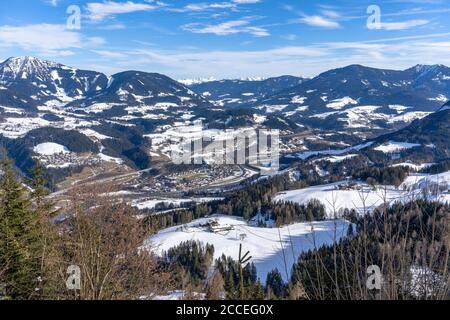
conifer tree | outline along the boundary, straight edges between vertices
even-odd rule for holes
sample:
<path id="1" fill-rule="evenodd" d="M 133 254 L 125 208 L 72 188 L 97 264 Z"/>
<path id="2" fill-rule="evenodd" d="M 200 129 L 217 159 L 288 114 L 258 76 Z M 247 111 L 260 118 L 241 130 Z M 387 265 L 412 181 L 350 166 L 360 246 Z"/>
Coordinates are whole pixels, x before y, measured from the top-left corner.
<path id="1" fill-rule="evenodd" d="M 286 289 L 280 272 L 277 269 L 273 269 L 267 276 L 266 287 L 271 289 L 271 290 L 273 294 L 276 298 L 284 298 Z"/>
<path id="2" fill-rule="evenodd" d="M 259 281 L 253 286 L 252 293 L 252 298 L 253 300 L 257 300 L 259 301 L 264 300 L 265 293 L 264 292 L 264 288 L 260 281 Z"/>
<path id="3" fill-rule="evenodd" d="M 6 161 L 2 163 L 2 176 L 0 182 L 0 268 L 2 270 L 2 277 L 0 281 L 3 284 L 6 297 L 12 299 L 27 299 L 36 298 L 36 291 L 40 275 L 39 257 L 41 242 L 39 236 L 38 224 L 37 217 L 31 209 L 31 202 L 27 193 L 21 182 L 17 178 L 15 172 L 13 171 L 11 162 Z"/>
<path id="4" fill-rule="evenodd" d="M 228 275 L 228 279 L 226 282 L 225 289 L 227 293 L 227 299 L 231 300 L 236 299 L 236 291 L 234 277 L 232 272 L 229 272 Z"/>

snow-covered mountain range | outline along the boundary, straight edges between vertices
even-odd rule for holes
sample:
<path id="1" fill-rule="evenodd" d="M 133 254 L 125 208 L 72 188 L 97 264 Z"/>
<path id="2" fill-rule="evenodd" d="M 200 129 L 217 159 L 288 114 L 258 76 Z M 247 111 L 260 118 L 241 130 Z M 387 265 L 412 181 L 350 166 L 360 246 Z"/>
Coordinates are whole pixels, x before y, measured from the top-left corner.
<path id="1" fill-rule="evenodd" d="M 100 154 L 99 159 L 119 159 L 130 165 L 140 168 L 148 167 L 151 157 L 148 151 L 154 143 L 147 138 L 156 133 L 161 135 L 175 127 L 192 125 L 196 120 L 202 120 L 205 127 L 213 129 L 252 127 L 262 127 L 281 130 L 283 135 L 294 135 L 312 130 L 333 131 L 338 135 L 347 134 L 353 136 L 359 132 L 374 136 L 404 127 L 415 120 L 424 118 L 440 108 L 450 98 L 450 68 L 440 65 L 430 66 L 420 65 L 403 71 L 383 70 L 354 65 L 326 72 L 312 79 L 291 76 L 263 79 L 192 81 L 181 83 L 161 74 L 136 71 L 126 71 L 110 76 L 94 71 L 80 70 L 57 63 L 30 57 L 15 57 L 0 63 L 0 139 L 6 150 L 24 168 L 32 162 L 35 146 L 44 143 L 57 143 L 73 151 Z M 337 143 L 345 144 L 341 138 Z"/>

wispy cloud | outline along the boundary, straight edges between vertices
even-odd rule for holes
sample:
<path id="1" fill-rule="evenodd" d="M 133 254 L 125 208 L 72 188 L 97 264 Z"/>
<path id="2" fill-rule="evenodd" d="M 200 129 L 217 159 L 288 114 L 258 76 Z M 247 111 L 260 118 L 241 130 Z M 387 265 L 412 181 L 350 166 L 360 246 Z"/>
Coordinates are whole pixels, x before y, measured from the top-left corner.
<path id="1" fill-rule="evenodd" d="M 317 15 L 303 15 L 303 17 L 299 19 L 298 18 L 298 22 L 311 26 L 313 26 L 323 28 L 335 29 L 340 27 L 339 23 L 333 20 L 323 16 Z"/>
<path id="2" fill-rule="evenodd" d="M 172 77 L 194 77 L 197 75 L 204 75 L 216 72 L 218 77 L 238 77 L 244 75 L 273 74 L 277 74 L 285 72 L 292 73 L 292 61 L 302 61 L 307 58 L 320 57 L 323 53 L 322 49 L 296 46 L 289 46 L 269 50 L 253 51 L 186 51 L 178 50 L 168 51 L 153 49 L 132 50 L 128 53 L 133 56 L 132 62 L 133 66 L 140 65 L 156 70 L 165 69 Z M 127 68 L 128 61 L 118 62 L 123 68 Z"/>
<path id="3" fill-rule="evenodd" d="M 253 4 L 258 3 L 261 1 L 259 0 L 232 0 L 233 3 L 240 4 Z"/>
<path id="4" fill-rule="evenodd" d="M 260 0 L 233 0 L 234 3 L 243 4 L 251 4 L 260 2 Z"/>
<path id="5" fill-rule="evenodd" d="M 104 50 L 90 50 L 94 53 L 95 53 L 104 58 L 113 59 L 123 59 L 127 57 L 127 55 L 126 54 L 114 51 Z"/>
<path id="6" fill-rule="evenodd" d="M 334 10 L 330 9 L 322 9 L 321 12 L 324 16 L 331 18 L 339 18 L 341 17 L 340 13 Z"/>
<path id="7" fill-rule="evenodd" d="M 213 34 L 221 36 L 232 35 L 230 34 L 247 33 L 259 37 L 269 36 L 270 34 L 268 30 L 262 27 L 255 26 L 251 26 L 250 23 L 251 23 L 250 19 L 242 19 L 238 20 L 234 20 L 221 23 L 214 25 L 207 25 L 196 23 L 187 24 L 182 26 L 183 30 L 195 33 L 206 34 Z"/>
<path id="8" fill-rule="evenodd" d="M 226 9 L 237 10 L 240 5 L 255 4 L 260 2 L 260 0 L 231 0 L 233 1 L 213 2 L 207 2 L 189 3 L 182 7 L 176 8 L 178 7 L 172 7 L 168 8 L 169 11 L 178 12 L 200 12 L 212 10 Z"/>
<path id="9" fill-rule="evenodd" d="M 429 20 L 420 19 L 418 20 L 411 20 L 399 22 L 381 22 L 380 25 L 380 29 L 389 30 L 404 30 L 425 25 L 429 23 Z"/>
<path id="10" fill-rule="evenodd" d="M 111 65 L 118 71 L 130 68 L 139 68 L 143 70 L 162 72 L 175 78 L 196 77 L 237 78 L 243 76 L 259 76 L 268 77 L 283 74 L 314 76 L 327 70 L 352 64 L 358 64 L 387 69 L 405 69 L 416 64 L 450 64 L 450 57 L 447 53 L 450 49 L 450 43 L 447 39 L 448 34 L 423 35 L 415 37 L 411 36 L 364 41 L 322 43 L 304 46 L 286 46 L 273 49 L 259 50 L 205 50 L 182 48 L 167 50 L 151 48 L 128 50 L 124 53 L 129 57 L 114 60 Z"/>
<path id="11" fill-rule="evenodd" d="M 200 12 L 212 9 L 229 9 L 234 8 L 237 6 L 233 3 L 226 2 L 208 3 L 205 2 L 201 3 L 194 3 L 188 4 L 181 8 L 173 8 L 169 9 L 170 11 L 179 12 Z"/>
<path id="12" fill-rule="evenodd" d="M 57 56 L 73 54 L 72 49 L 77 49 L 92 45 L 100 45 L 104 43 L 103 38 L 93 37 L 84 37 L 78 32 L 66 29 L 66 25 L 52 24 L 33 24 L 35 25 L 15 26 L 0 26 L 0 46 L 9 47 L 18 47 L 31 52 L 36 52 L 42 55 L 49 56 Z"/>
<path id="13" fill-rule="evenodd" d="M 44 2 L 54 7 L 58 6 L 58 5 L 61 0 L 44 0 Z"/>
<path id="14" fill-rule="evenodd" d="M 124 2 L 104 1 L 105 2 L 92 3 L 88 3 L 86 6 L 88 12 L 88 16 L 90 20 L 95 21 L 101 21 L 108 17 L 117 15 L 142 11 L 150 11 L 158 9 L 165 6 L 165 4 L 161 2 L 157 1 L 148 1 L 148 3 L 138 3 L 131 1 Z"/>
<path id="15" fill-rule="evenodd" d="M 125 24 L 121 23 L 113 23 L 111 24 L 107 24 L 100 26 L 96 27 L 99 29 L 104 30 L 122 30 L 127 28 L 127 26 Z"/>

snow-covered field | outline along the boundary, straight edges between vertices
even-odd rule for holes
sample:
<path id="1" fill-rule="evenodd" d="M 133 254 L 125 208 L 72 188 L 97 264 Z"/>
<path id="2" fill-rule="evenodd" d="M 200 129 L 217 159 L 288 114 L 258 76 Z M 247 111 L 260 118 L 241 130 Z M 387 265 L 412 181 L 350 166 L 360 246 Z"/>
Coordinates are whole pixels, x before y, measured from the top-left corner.
<path id="1" fill-rule="evenodd" d="M 0 134 L 10 139 L 14 139 L 25 136 L 29 131 L 43 127 L 49 126 L 50 122 L 44 119 L 38 117 L 34 118 L 25 117 L 17 118 L 9 117 L 4 119 L 0 124 Z"/>
<path id="2" fill-rule="evenodd" d="M 344 149 L 334 149 L 315 151 L 307 151 L 299 153 L 293 155 L 289 155 L 286 157 L 293 158 L 297 158 L 303 160 L 305 160 L 309 158 L 314 156 L 323 155 L 327 156 L 329 155 L 334 156 L 345 155 L 345 154 L 353 151 L 357 151 L 370 147 L 373 143 L 374 142 L 370 142 L 363 144 L 346 148 Z"/>
<path id="3" fill-rule="evenodd" d="M 388 114 L 381 111 L 382 107 L 369 105 L 357 106 L 341 110 L 349 104 L 351 100 L 344 100 L 343 103 L 340 99 L 338 102 L 334 102 L 327 105 L 328 108 L 335 109 L 336 111 L 325 112 L 312 115 L 309 117 L 314 118 L 325 119 L 333 115 L 339 115 L 338 121 L 345 123 L 345 127 L 350 128 L 365 128 L 369 126 L 373 126 L 373 121 L 383 121 L 389 124 L 394 124 L 398 122 L 402 122 L 406 123 L 411 122 L 416 119 L 422 119 L 431 113 L 429 112 L 416 111 L 406 112 L 408 108 L 403 106 L 390 106 L 390 108 L 397 111 L 397 114 Z"/>
<path id="4" fill-rule="evenodd" d="M 327 104 L 327 108 L 338 110 L 339 110 L 350 104 L 353 105 L 357 104 L 358 102 L 350 97 L 345 97 L 343 98 L 334 100 L 331 102 Z"/>
<path id="5" fill-rule="evenodd" d="M 301 189 L 278 193 L 274 198 L 273 202 L 292 202 L 305 204 L 315 198 L 325 205 L 328 215 L 331 217 L 341 209 L 355 209 L 361 214 L 366 213 L 385 203 L 392 203 L 397 201 L 406 202 L 425 196 L 429 199 L 444 202 L 450 202 L 450 171 L 443 173 L 434 175 L 424 174 L 412 174 L 406 178 L 404 182 L 397 189 L 393 186 L 379 186 L 375 189 L 367 184 L 353 182 L 353 187 L 348 187 L 349 181 L 344 181 Z M 439 185 L 441 189 L 437 194 L 433 190 L 432 185 Z M 423 191 L 428 189 L 429 192 L 425 195 Z"/>
<path id="6" fill-rule="evenodd" d="M 206 197 L 204 198 L 177 199 L 165 198 L 145 200 L 138 200 L 132 203 L 132 206 L 136 207 L 140 210 L 147 209 L 154 209 L 158 205 L 164 204 L 169 206 L 178 207 L 182 206 L 184 204 L 188 204 L 193 202 L 196 203 L 204 203 L 223 200 L 223 198 L 213 197 L 210 198 Z"/>
<path id="7" fill-rule="evenodd" d="M 64 146 L 59 144 L 53 143 L 47 142 L 49 143 L 43 143 L 38 145 L 34 147 L 33 151 L 38 154 L 41 155 L 46 156 L 63 153 L 69 153 L 69 150 Z"/>
<path id="8" fill-rule="evenodd" d="M 318 159 L 313 162 L 322 161 L 326 161 L 332 163 L 338 163 L 344 161 L 344 160 L 353 158 L 359 156 L 356 154 L 347 154 L 349 155 L 339 156 L 332 156 Z"/>
<path id="9" fill-rule="evenodd" d="M 410 162 L 401 162 L 403 163 L 398 163 L 391 166 L 394 167 L 407 167 L 417 171 L 433 166 L 436 163 L 429 163 L 417 164 Z"/>
<path id="10" fill-rule="evenodd" d="M 236 129 L 223 130 L 215 129 L 204 129 L 201 123 L 195 122 L 196 123 L 185 122 L 181 123 L 177 123 L 173 126 L 167 126 L 159 127 L 156 133 L 144 135 L 146 138 L 150 139 L 152 144 L 151 151 L 156 154 L 161 154 L 169 158 L 179 157 L 185 154 L 190 145 L 190 141 L 197 141 L 212 142 L 209 146 L 200 151 L 196 151 L 196 155 L 200 156 L 208 164 L 217 163 L 221 157 L 225 152 L 230 152 L 230 148 L 237 150 L 243 150 L 245 147 L 245 138 L 258 137 L 255 129 L 251 127 L 244 127 Z M 239 139 L 235 146 L 223 148 L 220 142 L 231 141 L 235 139 Z M 265 118 L 254 115 L 257 121 L 265 121 Z M 253 140 L 250 146 L 256 147 L 256 142 Z"/>
<path id="11" fill-rule="evenodd" d="M 250 251 L 251 260 L 256 266 L 259 278 L 264 282 L 268 273 L 276 267 L 281 273 L 285 281 L 289 278 L 292 266 L 301 253 L 320 246 L 333 243 L 335 231 L 338 240 L 346 235 L 349 223 L 343 220 L 336 220 L 308 223 L 298 223 L 280 228 L 263 228 L 252 226 L 240 218 L 227 216 L 213 216 L 209 218 L 199 219 L 187 224 L 166 229 L 151 237 L 145 242 L 145 247 L 159 254 L 183 242 L 192 240 L 214 245 L 215 251 L 214 256 L 215 260 L 224 254 L 237 260 L 239 253 L 239 245 L 242 241 L 244 251 Z M 228 231 L 211 232 L 203 225 L 212 220 L 216 220 L 220 227 L 232 229 Z"/>
<path id="12" fill-rule="evenodd" d="M 390 153 L 397 152 L 403 150 L 421 146 L 420 144 L 404 142 L 388 141 L 390 142 L 385 143 L 373 149 L 385 153 Z"/>
<path id="13" fill-rule="evenodd" d="M 41 115 L 34 117 L 24 117 L 20 116 L 12 117 L 5 117 L 0 123 L 0 135 L 4 136 L 11 139 L 15 139 L 24 137 L 29 132 L 33 130 L 46 127 L 61 128 L 65 130 L 73 130 L 81 128 L 86 128 L 101 124 L 97 121 L 92 121 L 84 120 L 82 115 L 76 115 L 61 109 L 62 107 L 50 104 L 47 106 L 38 107 L 40 111 L 47 111 L 61 117 L 62 121 L 49 121 L 42 118 Z"/>
<path id="14" fill-rule="evenodd" d="M 413 191 L 419 191 L 429 187 L 433 184 L 442 186 L 447 188 L 447 192 L 440 195 L 439 199 L 442 201 L 450 201 L 450 195 L 448 194 L 448 190 L 450 190 L 450 171 L 432 175 L 426 174 L 421 173 L 413 174 L 407 177 L 401 186 L 401 188 L 407 189 Z"/>
<path id="15" fill-rule="evenodd" d="M 390 186 L 386 186 L 386 188 L 380 188 L 375 190 L 366 184 L 359 184 L 358 188 L 350 189 L 340 189 L 339 186 L 344 186 L 349 183 L 343 181 L 325 185 L 320 185 L 302 189 L 289 191 L 280 193 L 274 198 L 273 202 L 291 202 L 305 204 L 315 198 L 325 205 L 327 214 L 331 217 L 341 209 L 356 209 L 359 213 L 364 214 L 385 203 L 385 199 L 389 202 L 393 202 L 407 196 L 407 193 Z"/>

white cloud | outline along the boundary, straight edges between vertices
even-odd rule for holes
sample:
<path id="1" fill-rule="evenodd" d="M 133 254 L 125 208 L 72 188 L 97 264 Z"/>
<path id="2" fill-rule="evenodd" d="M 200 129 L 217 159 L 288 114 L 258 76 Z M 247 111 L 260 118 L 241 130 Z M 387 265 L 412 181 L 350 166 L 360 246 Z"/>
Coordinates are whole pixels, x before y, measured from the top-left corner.
<path id="1" fill-rule="evenodd" d="M 294 69 L 303 61 L 314 58 L 321 57 L 323 53 L 322 49 L 294 46 L 288 46 L 269 50 L 253 51 L 191 51 L 183 52 L 182 50 L 170 51 L 163 51 L 155 49 L 149 49 L 135 50 L 128 53 L 133 57 L 128 62 L 122 61 L 115 63 L 115 67 L 122 69 L 136 68 L 139 64 L 141 69 L 145 69 L 149 71 L 155 71 L 165 73 L 175 78 L 198 77 L 195 75 L 215 75 L 219 78 L 238 78 L 242 76 L 261 76 L 286 73 L 288 74 L 304 72 L 300 69 Z"/>
<path id="2" fill-rule="evenodd" d="M 55 7 L 58 6 L 58 5 L 61 0 L 45 0 L 46 3 L 50 5 Z"/>
<path id="3" fill-rule="evenodd" d="M 115 23 L 111 24 L 110 23 L 100 26 L 98 26 L 98 29 L 105 30 L 122 30 L 127 28 L 125 24 L 121 23 Z"/>
<path id="4" fill-rule="evenodd" d="M 324 9 L 320 11 L 322 12 L 321 13 L 325 16 L 329 17 L 330 18 L 339 18 L 340 16 L 340 14 L 336 11 L 329 9 Z"/>
<path id="5" fill-rule="evenodd" d="M 174 8 L 168 9 L 169 11 L 180 12 L 200 12 L 209 10 L 224 9 L 234 9 L 238 8 L 236 3 L 228 2 L 201 2 L 199 3 L 192 3 L 188 4 L 181 8 Z"/>
<path id="6" fill-rule="evenodd" d="M 180 12 L 200 12 L 208 10 L 225 9 L 230 9 L 234 10 L 238 8 L 239 5 L 251 4 L 255 4 L 260 2 L 260 0 L 233 0 L 229 2 L 206 2 L 190 3 L 181 8 L 172 8 L 168 9 L 169 11 Z"/>
<path id="7" fill-rule="evenodd" d="M 191 49 L 163 50 L 151 48 L 123 52 L 129 57 L 122 59 L 113 59 L 107 72 L 114 72 L 138 68 L 143 71 L 158 72 L 166 74 L 174 78 L 194 78 L 198 77 L 237 78 L 248 76 L 253 77 L 268 77 L 286 74 L 301 75 L 311 77 L 330 69 L 342 67 L 352 64 L 357 64 L 386 69 L 405 69 L 417 64 L 439 64 L 450 65 L 450 42 L 444 34 L 432 34 L 427 37 L 424 35 L 419 38 L 410 37 L 381 39 L 374 41 L 324 43 L 306 46 L 287 46 L 265 50 L 207 50 Z"/>
<path id="8" fill-rule="evenodd" d="M 8 46 L 16 45 L 28 50 L 38 49 L 47 50 L 53 50 L 69 48 L 81 48 L 81 35 L 77 32 L 67 30 L 64 25 L 46 24 L 34 24 L 36 25 L 16 26 L 0 26 L 0 39 L 3 45 Z"/>
<path id="9" fill-rule="evenodd" d="M 265 28 L 254 26 L 249 26 L 250 22 L 248 19 L 242 19 L 240 20 L 236 20 L 224 22 L 216 25 L 206 25 L 195 23 L 189 24 L 182 26 L 182 30 L 189 31 L 194 33 L 207 34 L 215 34 L 220 36 L 231 35 L 229 34 L 247 33 L 259 37 L 269 36 L 270 34 Z"/>
<path id="10" fill-rule="evenodd" d="M 105 44 L 106 44 L 106 42 L 103 38 L 99 37 L 91 37 L 84 39 L 83 44 L 86 46 L 101 46 Z"/>
<path id="11" fill-rule="evenodd" d="M 409 21 L 397 22 L 384 22 L 380 23 L 380 29 L 389 30 L 403 30 L 410 29 L 416 27 L 425 25 L 429 23 L 429 21 L 427 20 L 407 20 Z"/>
<path id="12" fill-rule="evenodd" d="M 104 44 L 104 39 L 97 37 L 87 38 L 83 37 L 80 33 L 72 30 L 68 30 L 65 25 L 51 24 L 33 24 L 35 25 L 15 26 L 0 26 L 0 46 L 7 47 L 18 47 L 31 52 L 37 52 L 42 55 L 49 56 L 57 56 L 59 55 L 66 56 L 74 53 L 70 49 L 78 49 L 87 46 Z"/>
<path id="13" fill-rule="evenodd" d="M 183 8 L 173 9 L 172 11 L 182 12 L 195 11 L 203 11 L 211 9 L 224 9 L 235 8 L 236 6 L 235 4 L 226 2 L 223 2 L 219 3 L 194 3 L 188 4 L 184 7 Z"/>
<path id="14" fill-rule="evenodd" d="M 261 1 L 259 0 L 232 0 L 232 2 L 239 4 L 253 4 L 258 3 Z"/>
<path id="15" fill-rule="evenodd" d="M 339 23 L 330 19 L 317 15 L 310 16 L 304 15 L 303 18 L 299 19 L 299 22 L 312 26 L 326 28 L 335 29 L 340 27 Z"/>
<path id="16" fill-rule="evenodd" d="M 90 20 L 95 21 L 101 21 L 110 16 L 121 14 L 143 11 L 151 11 L 166 6 L 160 2 L 148 1 L 151 3 L 136 3 L 132 1 L 121 2 L 107 1 L 102 3 L 88 3 L 86 7 L 88 12 L 88 16 Z"/>
<path id="17" fill-rule="evenodd" d="M 111 59 L 123 59 L 127 57 L 127 55 L 123 53 L 113 51 L 105 50 L 90 50 L 93 52 L 104 58 Z"/>

